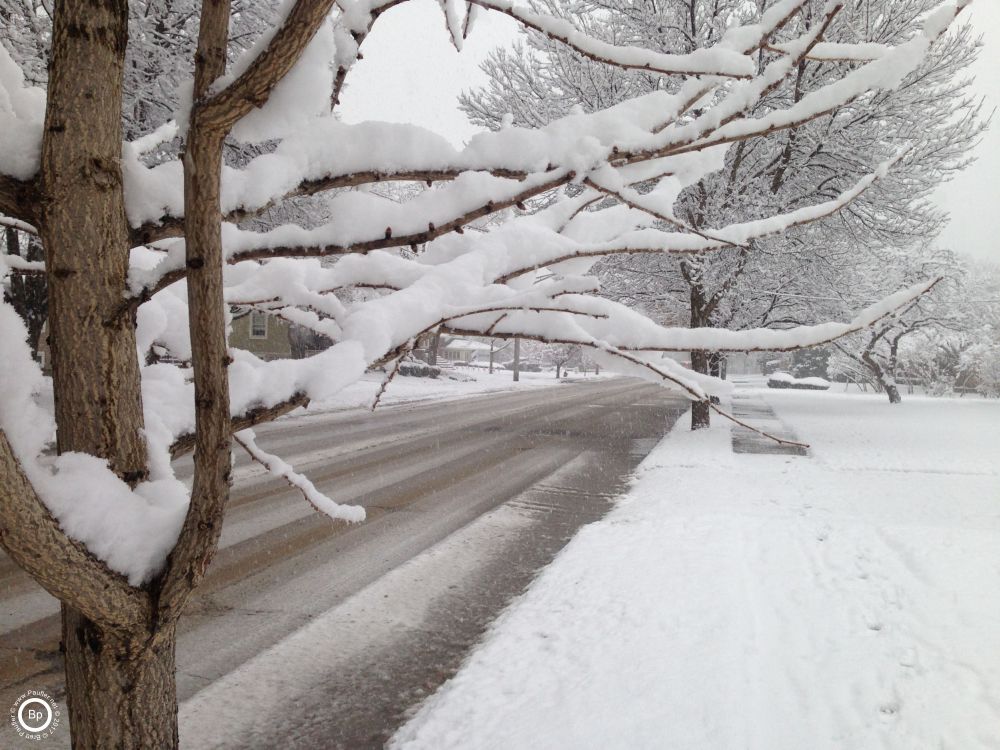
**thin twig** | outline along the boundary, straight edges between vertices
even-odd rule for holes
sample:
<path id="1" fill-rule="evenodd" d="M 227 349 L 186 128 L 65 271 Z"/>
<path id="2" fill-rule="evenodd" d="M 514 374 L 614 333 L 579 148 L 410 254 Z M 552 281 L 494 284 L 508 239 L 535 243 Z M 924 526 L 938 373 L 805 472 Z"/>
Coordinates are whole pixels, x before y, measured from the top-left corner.
<path id="1" fill-rule="evenodd" d="M 805 443 L 784 439 L 762 430 L 754 427 L 740 420 L 709 401 L 708 404 L 710 408 L 721 416 L 751 431 L 774 441 L 779 444 L 793 446 L 807 449 L 811 446 Z"/>
<path id="2" fill-rule="evenodd" d="M 383 379 L 370 407 L 371 412 L 375 410 L 379 404 L 389 384 L 399 372 L 402 362 L 409 353 L 413 351 L 416 343 L 416 339 L 411 338 L 403 348 L 399 356 L 394 359 L 389 371 Z"/>

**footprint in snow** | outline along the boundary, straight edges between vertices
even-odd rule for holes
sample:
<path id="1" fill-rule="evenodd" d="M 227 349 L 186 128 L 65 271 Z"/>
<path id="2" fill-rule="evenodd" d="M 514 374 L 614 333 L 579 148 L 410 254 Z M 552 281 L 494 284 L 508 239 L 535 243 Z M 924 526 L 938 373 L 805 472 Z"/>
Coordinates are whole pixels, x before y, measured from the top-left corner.
<path id="1" fill-rule="evenodd" d="M 884 717 L 888 718 L 896 716 L 899 712 L 901 707 L 899 703 L 895 701 L 887 702 L 879 706 L 879 711 Z"/>

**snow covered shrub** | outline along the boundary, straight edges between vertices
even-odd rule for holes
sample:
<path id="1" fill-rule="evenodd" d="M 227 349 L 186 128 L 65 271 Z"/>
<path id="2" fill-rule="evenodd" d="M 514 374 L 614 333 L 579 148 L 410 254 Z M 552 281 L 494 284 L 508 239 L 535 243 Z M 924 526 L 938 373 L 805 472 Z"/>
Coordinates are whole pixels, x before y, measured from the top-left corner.
<path id="1" fill-rule="evenodd" d="M 406 358 L 399 366 L 399 375 L 404 376 L 436 378 L 442 373 L 439 367 L 430 365 L 419 360 L 411 358 Z"/>
<path id="2" fill-rule="evenodd" d="M 828 377 L 828 364 L 831 354 L 829 350 L 824 348 L 811 348 L 794 351 L 792 355 L 791 373 L 797 378 L 807 378 L 811 377 L 824 378 Z"/>
<path id="3" fill-rule="evenodd" d="M 828 390 L 832 384 L 828 381 L 819 377 L 812 377 L 798 378 L 786 372 L 775 372 L 768 377 L 767 384 L 769 388 L 786 389 L 813 390 Z"/>

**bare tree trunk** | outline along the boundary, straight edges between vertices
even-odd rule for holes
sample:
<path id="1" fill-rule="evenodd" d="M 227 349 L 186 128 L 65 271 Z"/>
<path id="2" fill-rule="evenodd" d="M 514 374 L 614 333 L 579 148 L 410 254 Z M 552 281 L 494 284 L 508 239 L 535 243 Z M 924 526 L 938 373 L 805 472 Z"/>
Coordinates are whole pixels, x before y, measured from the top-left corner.
<path id="1" fill-rule="evenodd" d="M 519 382 L 520 369 L 520 338 L 515 336 L 514 341 L 513 377 L 513 382 Z"/>
<path id="2" fill-rule="evenodd" d="M 862 355 L 863 360 L 879 386 L 887 395 L 890 404 L 894 404 L 901 403 L 901 396 L 898 387 L 893 378 L 887 375 L 880 364 L 870 351 L 866 350 Z"/>
<path id="3" fill-rule="evenodd" d="M 897 382 L 898 356 L 898 349 L 901 336 L 897 336 L 890 340 L 890 352 L 887 369 L 888 379 L 892 384 L 893 389 L 895 389 L 897 401 L 892 401 L 892 394 L 890 394 L 890 403 L 899 403 L 899 395 Z"/>
<path id="4" fill-rule="evenodd" d="M 901 403 L 901 396 L 897 385 L 893 383 L 885 385 L 885 389 L 890 403 L 893 404 Z"/>
<path id="5" fill-rule="evenodd" d="M 710 409 L 709 402 L 705 401 L 695 401 L 692 405 L 692 410 L 691 429 L 696 430 L 706 428 L 710 426 Z M 692 370 L 703 374 L 707 374 L 709 369 L 709 358 L 708 353 L 702 350 L 695 350 L 691 352 L 691 362 Z"/>
<path id="6" fill-rule="evenodd" d="M 154 646 L 147 648 L 144 640 L 130 637 L 122 638 L 104 631 L 74 609 L 63 605 L 63 642 L 66 647 L 66 680 L 73 749 L 112 748 L 119 750 L 140 750 L 178 747 L 175 672 L 175 632 L 172 624 L 159 634 Z"/>
<path id="7" fill-rule="evenodd" d="M 725 356 L 717 352 L 711 352 L 708 356 L 708 369 L 710 374 L 714 377 L 725 379 Z M 714 404 L 720 404 L 720 399 L 716 396 L 710 396 L 710 402 Z"/>
<path id="8" fill-rule="evenodd" d="M 696 284 L 692 284 L 690 291 L 690 328 L 697 328 L 708 326 L 708 321 L 704 311 L 706 303 L 700 287 Z M 691 430 L 695 430 L 710 427 L 710 406 L 708 402 L 695 401 L 692 406 Z M 694 350 L 690 352 L 691 370 L 701 374 L 709 375 L 710 361 L 709 352 L 702 350 Z"/>

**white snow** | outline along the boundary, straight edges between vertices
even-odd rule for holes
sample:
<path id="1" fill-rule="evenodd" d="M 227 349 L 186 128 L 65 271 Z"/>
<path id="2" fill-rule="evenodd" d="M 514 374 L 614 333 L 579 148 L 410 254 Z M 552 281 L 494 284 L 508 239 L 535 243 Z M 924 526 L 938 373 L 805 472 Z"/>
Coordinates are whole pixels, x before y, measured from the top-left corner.
<path id="1" fill-rule="evenodd" d="M 39 460 L 43 448 L 54 435 L 55 425 L 52 413 L 37 403 L 35 397 L 45 389 L 45 382 L 38 364 L 31 358 L 23 322 L 8 303 L 0 303 L 0 398 L 0 429 L 7 435 L 15 456 L 36 492 L 67 534 L 85 543 L 90 551 L 107 563 L 110 568 L 127 576 L 134 586 L 144 583 L 160 570 L 179 533 L 188 505 L 187 490 L 183 483 L 168 475 L 155 475 L 152 481 L 142 482 L 133 490 L 109 469 L 106 461 L 83 453 L 66 452 L 46 464 Z"/>
<path id="2" fill-rule="evenodd" d="M 39 168 L 46 93 L 41 89 L 26 85 L 24 74 L 5 48 L 0 44 L 0 173 L 20 179 L 30 179 Z"/>
<path id="3" fill-rule="evenodd" d="M 461 336 L 514 334 L 593 348 L 599 360 L 697 398 L 726 392 L 727 384 L 689 372 L 656 351 L 786 349 L 827 342 L 890 314 L 931 286 L 931 281 L 902 290 L 845 323 L 740 332 L 662 328 L 624 306 L 591 296 L 593 281 L 582 278 L 596 260 L 614 252 L 704 253 L 782 230 L 841 208 L 886 172 L 885 164 L 834 200 L 765 219 L 717 229 L 714 237 L 689 231 L 665 232 L 650 226 L 668 213 L 680 188 L 720 168 L 726 150 L 709 145 L 817 115 L 873 90 L 895 86 L 920 63 L 929 46 L 967 0 L 944 4 L 909 41 L 887 50 L 840 50 L 871 60 L 785 108 L 754 120 L 751 105 L 791 68 L 796 53 L 805 51 L 820 27 L 784 44 L 787 52 L 757 75 L 752 53 L 803 0 L 776 2 L 753 26 L 731 28 L 715 46 L 679 56 L 595 40 L 562 21 L 501 0 L 476 0 L 477 5 L 506 13 L 591 55 L 627 67 L 694 73 L 672 94 L 659 90 L 593 113 L 575 112 L 536 130 L 511 127 L 478 134 L 459 150 L 426 128 L 380 123 L 344 124 L 328 110 L 332 61 L 349 66 L 375 13 L 393 0 L 343 0 L 269 101 L 242 122 L 234 135 L 251 140 L 284 138 L 241 169 L 224 168 L 221 186 L 223 211 L 260 209 L 305 190 L 422 175 L 436 183 L 401 203 L 362 189 L 340 192 L 327 200 L 328 224 L 308 229 L 291 223 L 257 233 L 224 222 L 226 302 L 267 311 L 332 336 L 336 345 L 304 360 L 265 361 L 235 349 L 230 369 L 231 413 L 272 406 L 302 394 L 319 403 L 334 399 L 376 363 L 395 358 L 412 341 L 444 324 Z M 195 426 L 190 368 L 164 362 L 143 369 L 143 402 L 152 481 L 132 491 L 99 462 L 64 456 L 40 472 L 36 486 L 68 532 L 134 581 L 147 580 L 172 544 L 185 503 L 169 465 L 169 445 Z M 137 312 L 138 356 L 143 363 L 150 350 L 182 363 L 191 356 L 184 300 L 184 240 L 165 239 L 132 253 L 129 292 L 144 299 Z M 183 112 L 171 122 L 123 147 L 126 214 L 134 226 L 183 215 L 182 165 L 177 159 L 147 168 L 140 155 L 186 127 Z M 0 49 L 0 173 L 30 179 L 37 169 L 45 94 L 24 86 L 24 76 L 8 54 Z M 569 181 L 581 184 L 590 176 L 632 198 L 632 205 L 588 214 L 579 198 L 562 201 L 532 216 L 499 212 Z M 48 412 L 25 416 L 17 406 L 0 412 L 0 428 L 27 436 L 10 440 L 29 475 L 54 421 Z M 39 375 L 25 362 L 24 330 L 8 324 L 6 313 L 0 324 L 0 357 L 29 399 Z M 269 31 L 214 86 L 228 86 L 268 48 Z M 444 1 L 445 19 L 458 46 L 462 33 L 462 3 Z M 648 196 L 648 207 L 629 184 L 663 177 L 662 189 Z M 342 259 L 332 269 L 315 260 L 280 256 L 326 256 L 371 253 Z M 460 236 L 457 229 L 489 214 L 503 219 L 499 227 L 474 225 Z M 405 259 L 398 248 L 411 245 L 423 252 Z M 18 263 L 13 260 L 0 263 L 0 277 Z M 84 502 L 75 502 L 72 489 L 79 482 Z M 702 114 L 681 117 L 702 101 Z M 293 4 L 285 1 L 277 17 L 282 20 Z M 585 185 L 586 201 L 601 194 Z M 456 231 L 426 242 L 441 230 Z"/>
<path id="4" fill-rule="evenodd" d="M 630 493 L 605 520 L 585 528 L 521 598 L 499 620 L 456 677 L 430 699 L 390 745 L 398 750 L 465 748 L 767 750 L 996 748 L 1000 742 L 1000 674 L 1000 481 L 995 451 L 1000 443 L 1000 403 L 965 399 L 911 399 L 891 407 L 883 396 L 756 390 L 812 449 L 809 457 L 732 454 L 728 426 L 719 419 L 711 430 L 691 433 L 683 422 L 648 456 Z"/>
<path id="5" fill-rule="evenodd" d="M 813 377 L 798 378 L 786 372 L 775 372 L 767 377 L 768 383 L 781 383 L 786 384 L 790 387 L 800 386 L 804 386 L 822 389 L 828 389 L 831 385 L 830 381 L 820 377 L 812 376 Z"/>
<path id="6" fill-rule="evenodd" d="M 528 26 L 566 43 L 585 55 L 615 63 L 623 67 L 643 68 L 654 72 L 699 74 L 748 77 L 754 73 L 754 64 L 750 58 L 722 45 L 712 48 L 699 49 L 689 54 L 666 54 L 635 46 L 614 45 L 592 37 L 580 31 L 568 21 L 550 16 L 539 14 L 515 5 L 509 0 L 477 0 L 477 4 L 489 9 L 505 12 Z"/>
<path id="7" fill-rule="evenodd" d="M 367 514 L 362 506 L 338 504 L 316 488 L 308 478 L 297 472 L 286 462 L 276 455 L 266 452 L 257 445 L 255 432 L 250 428 L 234 433 L 234 440 L 246 450 L 253 460 L 264 467 L 270 475 L 283 479 L 300 491 L 307 500 L 319 511 L 332 519 L 353 522 L 362 522 Z"/>
<path id="8" fill-rule="evenodd" d="M 236 138 L 250 142 L 260 142 L 293 134 L 329 110 L 328 103 L 323 96 L 317 96 L 317 92 L 332 91 L 333 73 L 329 62 L 337 56 L 332 23 L 328 19 L 306 47 L 302 55 L 290 71 L 276 86 L 264 106 L 253 110 L 233 127 L 233 134 Z M 239 66 L 234 66 L 234 73 L 238 75 Z"/>

